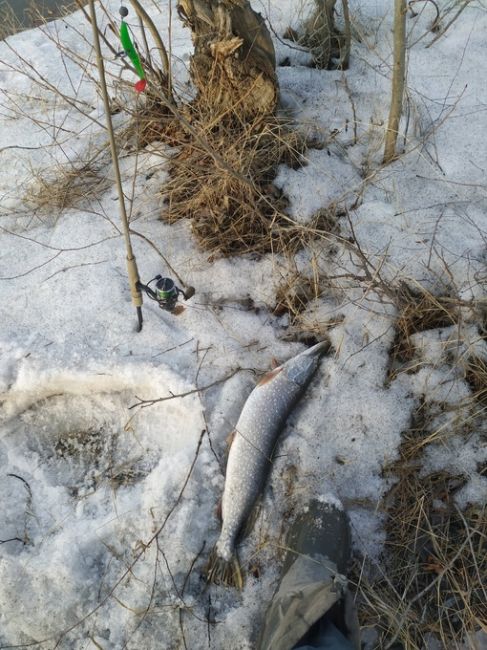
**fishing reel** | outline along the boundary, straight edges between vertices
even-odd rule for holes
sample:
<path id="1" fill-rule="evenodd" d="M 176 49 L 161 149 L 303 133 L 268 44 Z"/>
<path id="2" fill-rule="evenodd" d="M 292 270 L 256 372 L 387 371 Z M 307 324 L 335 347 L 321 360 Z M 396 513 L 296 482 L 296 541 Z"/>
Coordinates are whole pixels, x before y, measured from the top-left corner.
<path id="1" fill-rule="evenodd" d="M 186 301 L 194 295 L 195 291 L 193 287 L 189 287 L 184 291 L 176 286 L 175 282 L 170 278 L 162 276 L 158 274 L 146 284 L 138 282 L 137 287 L 140 290 L 145 292 L 150 299 L 156 301 L 162 310 L 174 313 L 177 307 L 180 294 Z M 156 283 L 154 289 L 150 286 L 154 281 Z M 181 311 L 184 308 L 180 307 Z"/>

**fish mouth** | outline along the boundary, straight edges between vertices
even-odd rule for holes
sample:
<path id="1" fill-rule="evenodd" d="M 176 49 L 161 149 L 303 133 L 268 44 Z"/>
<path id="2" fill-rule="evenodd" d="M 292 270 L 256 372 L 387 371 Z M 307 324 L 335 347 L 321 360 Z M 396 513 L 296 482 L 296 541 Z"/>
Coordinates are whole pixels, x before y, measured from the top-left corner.
<path id="1" fill-rule="evenodd" d="M 318 343 L 314 345 L 306 350 L 302 352 L 300 356 L 309 356 L 311 357 L 319 355 L 327 351 L 330 347 L 330 342 L 327 340 Z"/>

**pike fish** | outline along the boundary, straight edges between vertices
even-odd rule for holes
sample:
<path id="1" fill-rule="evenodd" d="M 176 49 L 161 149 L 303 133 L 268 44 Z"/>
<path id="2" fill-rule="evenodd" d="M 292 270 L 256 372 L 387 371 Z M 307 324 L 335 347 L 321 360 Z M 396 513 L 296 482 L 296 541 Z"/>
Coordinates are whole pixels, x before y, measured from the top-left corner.
<path id="1" fill-rule="evenodd" d="M 235 551 L 238 535 L 249 516 L 257 499 L 261 492 L 271 465 L 273 451 L 277 439 L 289 414 L 305 390 L 319 364 L 320 355 L 329 348 L 329 342 L 325 341 L 313 346 L 264 375 L 249 396 L 245 403 L 237 423 L 227 462 L 226 477 L 222 502 L 222 528 L 220 536 L 207 566 L 207 580 L 215 583 L 242 587 L 243 581 Z"/>

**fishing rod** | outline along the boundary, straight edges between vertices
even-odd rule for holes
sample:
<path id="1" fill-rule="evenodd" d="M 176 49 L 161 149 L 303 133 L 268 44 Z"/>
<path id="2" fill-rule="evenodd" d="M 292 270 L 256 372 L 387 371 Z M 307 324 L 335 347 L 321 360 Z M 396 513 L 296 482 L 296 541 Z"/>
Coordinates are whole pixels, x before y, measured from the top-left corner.
<path id="1" fill-rule="evenodd" d="M 125 242 L 127 267 L 132 302 L 136 308 L 137 318 L 137 332 L 141 332 L 143 325 L 143 317 L 142 310 L 143 300 L 142 291 L 150 298 L 156 301 L 161 309 L 173 313 L 177 313 L 177 304 L 180 294 L 187 300 L 195 293 L 194 287 L 187 287 L 185 292 L 175 285 L 172 279 L 158 275 L 146 284 L 141 283 L 135 256 L 131 245 L 129 221 L 126 209 L 120 171 L 118 155 L 114 133 L 104 67 L 94 4 L 94 0 L 89 0 L 90 13 L 94 44 L 106 118 L 106 123 L 110 144 L 111 154 L 118 194 L 121 219 Z M 120 6 L 120 14 L 122 18 L 119 36 L 125 52 L 132 62 L 140 80 L 135 85 L 135 90 L 139 93 L 145 90 L 147 83 L 144 70 L 137 52 L 130 37 L 127 25 L 123 19 L 129 14 L 126 7 Z M 155 290 L 149 285 L 156 280 Z"/>

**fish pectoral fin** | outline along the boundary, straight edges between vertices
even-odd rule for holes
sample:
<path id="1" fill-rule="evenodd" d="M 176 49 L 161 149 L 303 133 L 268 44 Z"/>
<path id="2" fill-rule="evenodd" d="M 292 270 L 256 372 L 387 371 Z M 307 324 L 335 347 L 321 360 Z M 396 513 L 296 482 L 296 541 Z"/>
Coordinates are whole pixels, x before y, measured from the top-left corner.
<path id="1" fill-rule="evenodd" d="M 220 499 L 215 507 L 215 514 L 219 521 L 221 522 L 223 521 L 222 508 L 222 499 Z"/>
<path id="2" fill-rule="evenodd" d="M 257 387 L 261 386 L 271 381 L 283 370 L 283 366 L 279 366 L 263 375 L 260 380 L 257 384 Z"/>
<path id="3" fill-rule="evenodd" d="M 273 370 L 277 368 L 281 365 L 278 360 L 274 357 L 272 357 L 271 360 L 271 369 Z"/>
<path id="4" fill-rule="evenodd" d="M 227 452 L 228 454 L 237 432 L 235 429 L 229 433 L 225 440 L 227 447 Z"/>
<path id="5" fill-rule="evenodd" d="M 224 473 L 226 476 L 226 468 L 231 448 L 232 445 L 235 439 L 237 432 L 238 431 L 234 430 L 226 437 L 225 441 L 226 445 L 225 450 L 223 456 L 223 460 L 225 467 Z"/>

